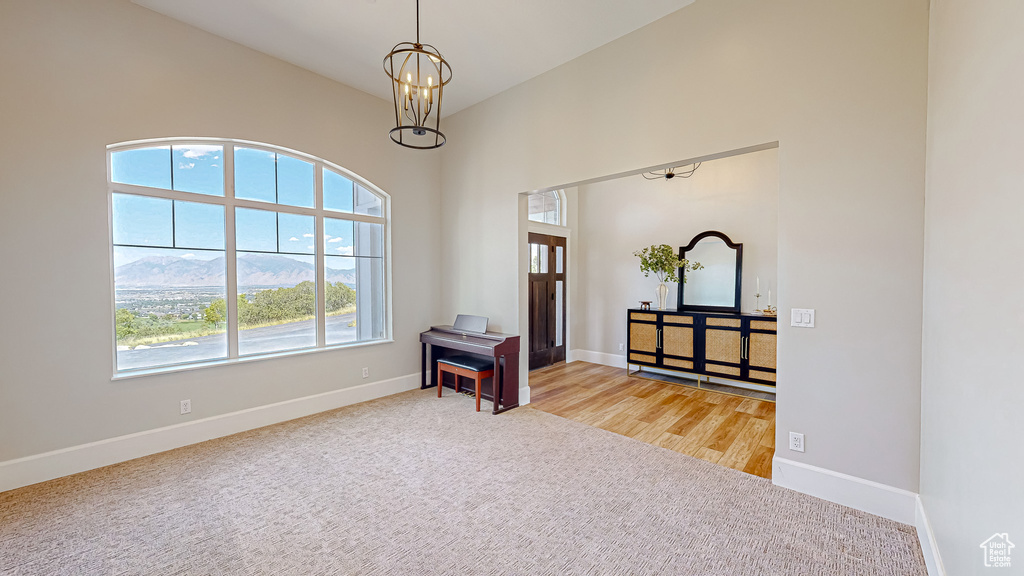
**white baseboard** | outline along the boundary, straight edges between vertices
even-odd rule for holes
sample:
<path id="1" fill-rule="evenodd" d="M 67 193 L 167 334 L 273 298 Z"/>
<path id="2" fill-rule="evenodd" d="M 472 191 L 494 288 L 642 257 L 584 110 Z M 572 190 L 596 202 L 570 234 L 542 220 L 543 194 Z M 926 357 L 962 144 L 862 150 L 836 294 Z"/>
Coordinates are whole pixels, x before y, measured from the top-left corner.
<path id="1" fill-rule="evenodd" d="M 917 498 L 916 493 L 834 471 L 790 460 L 776 456 L 773 460 L 773 484 L 906 524 L 915 525 Z"/>
<path id="2" fill-rule="evenodd" d="M 103 440 L 12 460 L 0 462 L 0 492 L 125 461 L 160 452 L 289 420 L 418 388 L 420 384 L 420 373 L 413 374 L 239 411 L 174 425 Z"/>
<path id="3" fill-rule="evenodd" d="M 568 355 L 567 362 L 582 361 L 620 368 L 626 368 L 627 364 L 626 356 L 579 349 L 573 349 Z"/>
<path id="4" fill-rule="evenodd" d="M 519 405 L 524 406 L 530 403 L 530 386 L 519 387 Z"/>
<path id="5" fill-rule="evenodd" d="M 925 512 L 922 501 L 919 495 L 916 498 L 916 508 L 915 523 L 927 569 L 928 576 L 946 576 L 946 572 L 943 566 L 935 538 Z"/>

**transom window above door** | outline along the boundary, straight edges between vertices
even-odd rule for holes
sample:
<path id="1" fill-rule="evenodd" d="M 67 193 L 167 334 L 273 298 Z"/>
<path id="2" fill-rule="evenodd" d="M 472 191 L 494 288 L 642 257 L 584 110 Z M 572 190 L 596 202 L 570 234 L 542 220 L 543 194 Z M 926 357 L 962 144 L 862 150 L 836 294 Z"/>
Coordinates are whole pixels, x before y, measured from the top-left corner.
<path id="1" fill-rule="evenodd" d="M 542 223 L 557 225 L 564 225 L 562 205 L 563 204 L 561 191 L 550 191 L 538 193 L 528 195 L 528 216 L 529 220 Z"/>

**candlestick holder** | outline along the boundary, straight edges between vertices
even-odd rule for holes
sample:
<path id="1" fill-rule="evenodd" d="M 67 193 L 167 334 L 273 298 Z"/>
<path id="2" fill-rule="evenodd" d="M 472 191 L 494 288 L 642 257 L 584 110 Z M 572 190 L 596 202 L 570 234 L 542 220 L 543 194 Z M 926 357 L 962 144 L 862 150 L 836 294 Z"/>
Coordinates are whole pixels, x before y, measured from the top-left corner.
<path id="1" fill-rule="evenodd" d="M 759 303 L 759 299 L 761 295 L 759 293 L 755 293 L 755 307 L 752 313 L 752 314 L 757 315 L 762 315 L 763 313 L 760 307 Z"/>

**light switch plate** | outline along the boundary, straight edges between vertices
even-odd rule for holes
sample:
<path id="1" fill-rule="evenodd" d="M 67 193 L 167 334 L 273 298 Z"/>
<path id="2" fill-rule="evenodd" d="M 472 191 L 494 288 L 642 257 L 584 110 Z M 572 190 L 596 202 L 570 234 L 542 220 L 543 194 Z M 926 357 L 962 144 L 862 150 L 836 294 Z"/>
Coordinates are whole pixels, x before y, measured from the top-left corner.
<path id="1" fill-rule="evenodd" d="M 814 328 L 815 309 L 791 309 L 791 326 Z"/>

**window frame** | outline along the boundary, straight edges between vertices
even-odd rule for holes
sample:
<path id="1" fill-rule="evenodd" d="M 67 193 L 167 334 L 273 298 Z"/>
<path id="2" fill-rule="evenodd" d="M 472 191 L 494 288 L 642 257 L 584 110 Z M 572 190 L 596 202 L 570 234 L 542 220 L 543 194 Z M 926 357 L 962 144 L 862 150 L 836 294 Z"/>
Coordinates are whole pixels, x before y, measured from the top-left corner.
<path id="1" fill-rule="evenodd" d="M 164 138 L 129 141 L 107 145 L 106 150 L 107 202 L 110 293 L 110 323 L 114 380 L 170 372 L 348 348 L 382 344 L 393 342 L 393 316 L 391 250 L 391 195 L 359 175 L 335 163 L 296 150 L 264 143 L 238 139 L 197 137 L 193 138 Z M 113 194 L 125 194 L 178 201 L 217 205 L 224 207 L 225 245 L 226 332 L 228 347 L 227 357 L 142 368 L 119 370 L 117 362 L 116 298 Z M 312 216 L 315 222 L 316 328 L 316 345 L 312 347 L 239 356 L 237 259 L 235 222 L 236 208 L 243 208 Z M 382 224 L 383 296 L 383 336 L 377 339 L 326 345 L 326 252 L 324 244 L 325 218 Z M 114 153 L 157 146 L 185 146 L 190 145 L 223 146 L 224 195 L 219 196 L 114 182 L 112 178 L 112 159 Z M 314 206 L 310 208 L 235 197 L 234 147 L 244 147 L 296 158 L 314 164 Z M 380 198 L 381 216 L 357 214 L 354 204 L 352 213 L 324 209 L 323 186 L 325 169 L 333 171 Z"/>
<path id="2" fill-rule="evenodd" d="M 527 196 L 535 196 L 550 195 L 555 201 L 556 223 L 547 222 L 543 220 L 534 220 L 531 216 L 528 208 L 527 215 L 527 219 L 530 223 L 548 226 L 554 226 L 565 227 L 567 220 L 565 212 L 565 197 L 564 190 L 560 189 L 555 189 L 542 192 L 535 192 Z M 545 214 L 550 211 L 537 212 L 537 214 Z"/>

